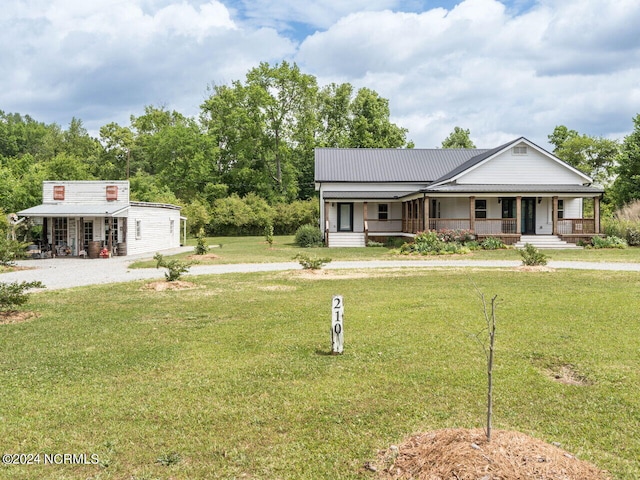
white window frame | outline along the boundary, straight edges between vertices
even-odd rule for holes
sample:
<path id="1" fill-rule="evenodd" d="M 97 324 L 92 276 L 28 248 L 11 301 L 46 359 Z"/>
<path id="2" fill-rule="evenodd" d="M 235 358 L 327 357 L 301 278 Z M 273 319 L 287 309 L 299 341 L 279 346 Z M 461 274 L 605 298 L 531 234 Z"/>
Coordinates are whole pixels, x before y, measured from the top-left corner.
<path id="1" fill-rule="evenodd" d="M 514 146 L 512 150 L 513 155 L 527 155 L 528 151 L 528 149 L 526 145 L 517 145 L 519 146 Z"/>
<path id="2" fill-rule="evenodd" d="M 140 240 L 142 236 L 142 221 L 139 219 L 135 221 L 135 230 L 136 240 Z"/>

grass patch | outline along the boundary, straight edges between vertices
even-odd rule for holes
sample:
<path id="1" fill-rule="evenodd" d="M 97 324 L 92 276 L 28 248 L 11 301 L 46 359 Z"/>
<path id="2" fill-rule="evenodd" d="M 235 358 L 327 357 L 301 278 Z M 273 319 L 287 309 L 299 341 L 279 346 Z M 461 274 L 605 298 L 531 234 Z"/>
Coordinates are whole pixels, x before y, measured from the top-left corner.
<path id="1" fill-rule="evenodd" d="M 634 272 L 555 271 L 537 273 L 486 269 L 406 269 L 390 271 L 346 272 L 309 280 L 293 272 L 194 277 L 198 289 L 159 292 L 142 289 L 143 282 L 35 293 L 28 307 L 41 315 L 30 322 L 0 326 L 0 433 L 5 453 L 75 453 L 98 454 L 101 465 L 0 466 L 0 478 L 27 479 L 93 478 L 98 479 L 151 478 L 361 478 L 363 462 L 376 458 L 376 452 L 415 432 L 452 427 L 476 428 L 484 425 L 486 377 L 483 355 L 472 336 L 485 326 L 472 280 L 484 293 L 500 296 L 494 375 L 494 428 L 519 431 L 550 442 L 560 442 L 564 448 L 626 480 L 640 477 L 640 436 L 640 342 L 640 277 Z M 340 293 L 345 299 L 345 354 L 329 356 L 331 297 Z M 566 365 L 589 382 L 579 386 L 558 382 L 548 373 Z"/>
<path id="2" fill-rule="evenodd" d="M 262 263 L 289 262 L 298 254 L 321 256 L 329 256 L 334 261 L 365 260 L 397 260 L 434 259 L 441 260 L 442 258 L 428 258 L 418 255 L 396 255 L 395 250 L 382 247 L 374 248 L 369 247 L 355 248 L 300 248 L 294 242 L 294 236 L 276 236 L 271 247 L 262 236 L 251 237 L 207 237 L 207 244 L 213 247 L 209 251 L 215 258 L 200 256 L 195 257 L 201 265 L 215 264 Z M 623 249 L 559 250 L 543 250 L 551 261 L 556 260 L 601 262 L 627 262 L 636 263 L 640 262 L 640 247 Z M 509 260 L 520 261 L 521 257 L 516 249 L 504 249 L 502 250 L 477 250 L 465 255 L 447 255 L 445 259 Z M 155 268 L 155 262 L 151 260 L 134 262 L 130 268 Z M 169 257 L 183 259 L 193 255 L 192 251 Z M 195 246 L 195 239 L 190 239 L 187 244 Z"/>

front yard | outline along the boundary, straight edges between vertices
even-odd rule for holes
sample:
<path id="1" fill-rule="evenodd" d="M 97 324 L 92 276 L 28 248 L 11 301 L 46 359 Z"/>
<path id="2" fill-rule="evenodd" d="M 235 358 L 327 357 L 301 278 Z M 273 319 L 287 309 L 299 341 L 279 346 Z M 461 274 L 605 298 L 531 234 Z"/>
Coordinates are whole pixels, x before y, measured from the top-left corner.
<path id="1" fill-rule="evenodd" d="M 269 479 L 376 478 L 361 467 L 378 453 L 413 433 L 449 427 L 480 428 L 484 425 L 486 369 L 481 349 L 472 336 L 485 326 L 473 283 L 488 295 L 499 295 L 497 352 L 494 374 L 494 428 L 519 431 L 562 447 L 623 479 L 640 478 L 640 320 L 640 278 L 637 273 L 580 271 L 524 272 L 511 269 L 396 269 L 318 273 L 288 272 L 192 277 L 196 289 L 159 292 L 142 288 L 144 282 L 35 293 L 27 307 L 41 315 L 23 323 L 0 326 L 0 431 L 3 453 L 63 453 L 97 455 L 98 465 L 0 465 L 0 478 L 27 479 L 91 478 L 95 479 L 242 478 Z M 345 296 L 345 354 L 329 356 L 331 297 L 336 293 Z M 223 240 L 222 254 L 252 262 L 266 257 L 257 237 L 253 248 Z M 290 260 L 295 248 L 276 244 L 283 259 Z M 567 375 L 580 382 L 560 382 Z"/>

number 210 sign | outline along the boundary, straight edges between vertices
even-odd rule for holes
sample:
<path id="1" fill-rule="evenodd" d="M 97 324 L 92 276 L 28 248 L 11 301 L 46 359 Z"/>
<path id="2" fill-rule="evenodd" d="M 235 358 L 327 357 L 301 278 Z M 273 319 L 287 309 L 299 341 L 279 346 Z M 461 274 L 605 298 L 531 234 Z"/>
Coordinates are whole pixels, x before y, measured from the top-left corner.
<path id="1" fill-rule="evenodd" d="M 335 295 L 332 299 L 332 318 L 331 331 L 332 353 L 337 354 L 343 353 L 344 337 L 343 321 L 344 313 L 344 306 L 343 297 L 339 295 Z"/>

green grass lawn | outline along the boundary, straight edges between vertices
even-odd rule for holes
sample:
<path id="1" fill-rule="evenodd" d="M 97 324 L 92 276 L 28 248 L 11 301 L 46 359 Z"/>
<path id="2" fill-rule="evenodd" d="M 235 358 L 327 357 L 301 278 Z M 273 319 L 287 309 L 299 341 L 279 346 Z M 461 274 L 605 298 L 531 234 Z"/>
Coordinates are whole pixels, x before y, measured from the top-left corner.
<path id="1" fill-rule="evenodd" d="M 367 260 L 438 259 L 446 258 L 455 259 L 502 260 L 521 260 L 518 250 L 510 249 L 488 251 L 478 250 L 466 255 L 420 256 L 398 255 L 391 249 L 380 247 L 348 248 L 301 248 L 294 244 L 294 236 L 277 236 L 272 246 L 268 245 L 263 237 L 258 236 L 248 237 L 213 237 L 206 240 L 211 247 L 210 252 L 219 258 L 211 259 L 195 256 L 200 264 L 233 263 L 252 263 L 285 262 L 291 261 L 296 254 L 301 253 L 321 257 L 331 257 L 334 261 Z M 624 249 L 546 250 L 543 252 L 552 260 L 564 260 L 602 262 L 640 262 L 640 248 L 635 247 Z M 155 268 L 155 262 L 151 261 L 133 263 L 132 268 Z M 189 252 L 170 258 L 185 258 L 193 253 Z M 195 239 L 190 239 L 186 245 L 195 246 Z"/>
<path id="2" fill-rule="evenodd" d="M 3 453 L 96 453 L 101 465 L 58 465 L 0 466 L 0 479 L 194 479 L 198 478 L 307 479 L 374 478 L 360 470 L 364 462 L 376 458 L 376 452 L 416 432 L 451 427 L 482 428 L 485 415 L 486 377 L 483 353 L 473 336 L 485 325 L 473 282 L 488 296 L 500 295 L 494 378 L 494 428 L 517 430 L 549 442 L 560 442 L 564 448 L 624 479 L 640 478 L 640 277 L 637 273 L 577 271 L 535 272 L 489 269 L 402 269 L 309 274 L 289 272 L 188 277 L 198 286 L 190 290 L 158 292 L 142 289 L 144 282 L 35 293 L 27 307 L 42 316 L 20 324 L 0 325 L 0 435 Z M 332 294 L 345 296 L 345 354 L 328 356 Z M 558 383 L 552 375 L 569 365 L 585 386 Z"/>

